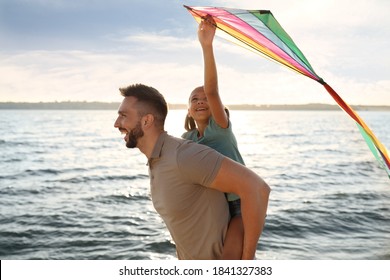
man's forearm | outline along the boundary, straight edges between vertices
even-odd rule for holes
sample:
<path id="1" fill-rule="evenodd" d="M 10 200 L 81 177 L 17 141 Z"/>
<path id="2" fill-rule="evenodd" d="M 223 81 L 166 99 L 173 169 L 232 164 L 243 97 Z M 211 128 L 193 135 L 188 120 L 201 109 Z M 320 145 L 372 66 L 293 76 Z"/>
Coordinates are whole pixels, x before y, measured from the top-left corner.
<path id="1" fill-rule="evenodd" d="M 265 220 L 268 205 L 269 189 L 267 185 L 261 192 L 241 199 L 242 216 L 244 228 L 244 233 L 243 248 L 242 259 L 249 260 L 254 259 L 257 247 L 258 242 L 264 228 Z"/>

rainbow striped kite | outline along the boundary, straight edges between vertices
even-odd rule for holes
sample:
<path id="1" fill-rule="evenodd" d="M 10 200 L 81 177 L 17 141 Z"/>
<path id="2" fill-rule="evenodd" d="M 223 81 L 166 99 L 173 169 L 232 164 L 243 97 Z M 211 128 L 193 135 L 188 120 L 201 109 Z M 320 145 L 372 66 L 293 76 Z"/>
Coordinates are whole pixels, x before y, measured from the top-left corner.
<path id="1" fill-rule="evenodd" d="M 321 78 L 317 75 L 306 58 L 293 41 L 276 20 L 271 12 L 267 10 L 246 10 L 226 8 L 208 7 L 196 7 L 184 6 L 199 23 L 207 15 L 212 16 L 218 29 L 224 31 L 218 34 L 239 45 L 264 56 L 314 80 L 322 84 L 337 103 L 356 123 L 362 135 L 375 157 L 390 177 L 390 163 L 388 151 L 384 145 L 379 141 L 371 130 L 352 108 Z"/>

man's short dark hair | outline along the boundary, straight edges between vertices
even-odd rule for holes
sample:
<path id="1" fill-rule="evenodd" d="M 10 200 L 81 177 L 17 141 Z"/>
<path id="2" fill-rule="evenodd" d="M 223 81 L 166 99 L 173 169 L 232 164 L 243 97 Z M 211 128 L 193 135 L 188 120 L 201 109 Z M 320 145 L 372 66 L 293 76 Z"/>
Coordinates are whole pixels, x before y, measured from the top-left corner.
<path id="1" fill-rule="evenodd" d="M 168 110 L 168 107 L 164 97 L 159 91 L 152 87 L 141 84 L 134 84 L 127 87 L 119 89 L 122 96 L 127 97 L 131 96 L 136 98 L 137 100 L 138 113 L 140 117 L 150 113 L 154 116 L 156 123 L 163 127 L 164 125 Z"/>

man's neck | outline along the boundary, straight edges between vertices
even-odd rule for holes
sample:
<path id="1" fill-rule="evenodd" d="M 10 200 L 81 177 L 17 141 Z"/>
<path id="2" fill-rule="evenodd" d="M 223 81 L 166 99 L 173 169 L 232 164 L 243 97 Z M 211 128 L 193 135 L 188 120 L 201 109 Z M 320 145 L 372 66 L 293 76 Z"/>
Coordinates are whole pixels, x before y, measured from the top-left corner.
<path id="1" fill-rule="evenodd" d="M 164 130 L 157 130 L 152 132 L 151 132 L 139 139 L 138 145 L 137 146 L 142 153 L 149 159 L 151 158 L 154 148 L 162 132 L 163 134 Z"/>

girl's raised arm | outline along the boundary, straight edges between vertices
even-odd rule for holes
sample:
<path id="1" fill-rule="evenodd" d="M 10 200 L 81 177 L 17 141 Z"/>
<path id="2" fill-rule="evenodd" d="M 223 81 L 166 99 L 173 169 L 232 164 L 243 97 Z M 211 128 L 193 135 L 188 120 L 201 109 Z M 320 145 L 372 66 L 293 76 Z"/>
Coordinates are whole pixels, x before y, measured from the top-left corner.
<path id="1" fill-rule="evenodd" d="M 215 34 L 216 29 L 214 20 L 211 16 L 207 16 L 199 25 L 198 32 L 198 38 L 201 44 L 203 53 L 204 63 L 204 91 L 206 95 L 210 109 L 214 119 L 219 126 L 223 128 L 228 128 L 228 117 L 225 111 L 225 107 L 223 104 L 219 94 L 218 85 L 218 78 L 216 64 L 213 49 L 213 41 Z"/>

